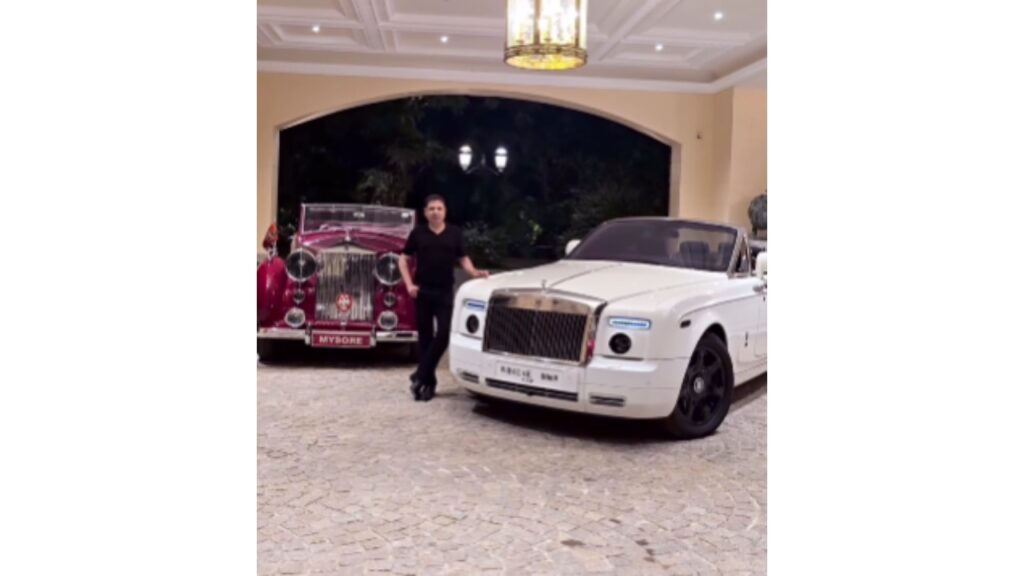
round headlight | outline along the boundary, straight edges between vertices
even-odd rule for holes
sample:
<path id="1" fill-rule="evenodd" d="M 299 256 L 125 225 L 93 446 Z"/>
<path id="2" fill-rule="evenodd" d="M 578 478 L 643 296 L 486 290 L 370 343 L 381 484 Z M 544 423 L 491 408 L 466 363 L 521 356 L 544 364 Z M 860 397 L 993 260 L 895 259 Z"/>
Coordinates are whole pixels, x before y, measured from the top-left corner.
<path id="1" fill-rule="evenodd" d="M 285 319 L 286 323 L 292 328 L 300 328 L 305 323 L 306 319 L 305 312 L 298 308 L 292 308 L 287 313 Z"/>
<path id="2" fill-rule="evenodd" d="M 305 250 L 299 250 L 290 254 L 286 260 L 285 265 L 287 274 L 291 279 L 299 282 L 303 282 L 311 278 L 316 271 L 317 267 L 317 262 L 315 256 L 311 253 Z"/>
<path id="3" fill-rule="evenodd" d="M 631 339 L 624 334 L 619 333 L 612 337 L 609 343 L 610 348 L 617 354 L 625 354 L 631 349 Z"/>
<path id="4" fill-rule="evenodd" d="M 397 302 L 397 296 L 392 292 L 387 292 L 383 298 L 383 302 L 386 307 L 391 308 L 395 306 Z"/>
<path id="5" fill-rule="evenodd" d="M 391 311 L 385 311 L 380 314 L 378 318 L 378 325 L 383 329 L 389 331 L 394 330 L 397 326 L 398 322 L 398 318 L 397 314 Z"/>
<path id="6" fill-rule="evenodd" d="M 475 315 L 470 315 L 466 322 L 466 327 L 467 331 L 471 334 L 475 334 L 479 329 L 479 318 Z"/>
<path id="7" fill-rule="evenodd" d="M 306 297 L 305 291 L 300 289 L 293 293 L 293 301 L 297 306 L 303 303 Z"/>
<path id="8" fill-rule="evenodd" d="M 380 256 L 376 263 L 374 274 L 377 280 L 381 283 L 387 286 L 393 286 L 399 283 L 402 279 L 399 267 L 399 256 L 394 253 L 388 253 Z"/>

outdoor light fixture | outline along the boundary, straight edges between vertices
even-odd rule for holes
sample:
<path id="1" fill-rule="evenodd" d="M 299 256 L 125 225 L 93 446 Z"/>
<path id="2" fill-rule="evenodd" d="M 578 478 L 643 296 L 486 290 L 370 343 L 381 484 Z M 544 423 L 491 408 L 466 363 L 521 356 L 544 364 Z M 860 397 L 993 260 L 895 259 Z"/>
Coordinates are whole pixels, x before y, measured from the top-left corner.
<path id="1" fill-rule="evenodd" d="M 503 147 L 498 147 L 495 152 L 494 159 L 496 167 L 499 172 L 503 171 L 507 164 L 508 156 L 507 150 Z"/>
<path id="2" fill-rule="evenodd" d="M 472 167 L 473 154 L 473 150 L 471 146 L 467 144 L 460 147 L 458 157 L 459 165 L 466 174 L 471 174 L 479 170 L 483 170 L 496 175 L 503 172 L 507 165 L 509 156 L 508 151 L 504 146 L 497 147 L 494 153 L 493 159 L 495 168 L 488 166 L 484 155 L 481 156 L 478 164 Z"/>
<path id="3" fill-rule="evenodd" d="M 507 32 L 505 48 L 505 62 L 511 66 L 534 70 L 567 70 L 583 66 L 587 62 L 586 41 L 587 34 L 586 27 L 587 0 L 507 0 Z"/>

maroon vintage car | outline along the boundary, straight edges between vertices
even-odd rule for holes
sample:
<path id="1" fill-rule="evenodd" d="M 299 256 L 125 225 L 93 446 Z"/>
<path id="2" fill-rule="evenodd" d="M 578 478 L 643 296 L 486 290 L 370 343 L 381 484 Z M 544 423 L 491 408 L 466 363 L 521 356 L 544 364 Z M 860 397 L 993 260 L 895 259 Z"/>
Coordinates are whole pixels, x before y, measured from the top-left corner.
<path id="1" fill-rule="evenodd" d="M 264 243 L 269 257 L 258 266 L 258 355 L 263 360 L 273 359 L 275 346 L 280 340 L 297 340 L 314 347 L 369 348 L 384 343 L 401 343 L 415 345 L 417 338 L 414 302 L 405 291 L 398 265 L 400 252 L 415 222 L 415 212 L 409 209 L 366 205 L 334 204 L 302 204 L 300 222 L 287 259 L 276 255 L 276 226 L 272 226 Z"/>

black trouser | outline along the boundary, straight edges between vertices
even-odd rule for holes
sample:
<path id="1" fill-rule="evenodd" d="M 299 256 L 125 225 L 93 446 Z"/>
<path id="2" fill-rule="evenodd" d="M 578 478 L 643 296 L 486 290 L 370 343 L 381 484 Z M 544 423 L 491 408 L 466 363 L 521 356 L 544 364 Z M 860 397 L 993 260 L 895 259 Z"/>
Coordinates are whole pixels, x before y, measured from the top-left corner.
<path id="1" fill-rule="evenodd" d="M 417 378 L 424 384 L 435 387 L 437 383 L 435 371 L 440 360 L 449 345 L 451 320 L 453 311 L 453 289 L 433 289 L 421 287 L 416 300 L 419 354 L 419 364 L 417 370 Z M 438 332 L 434 333 L 434 322 L 436 318 Z"/>

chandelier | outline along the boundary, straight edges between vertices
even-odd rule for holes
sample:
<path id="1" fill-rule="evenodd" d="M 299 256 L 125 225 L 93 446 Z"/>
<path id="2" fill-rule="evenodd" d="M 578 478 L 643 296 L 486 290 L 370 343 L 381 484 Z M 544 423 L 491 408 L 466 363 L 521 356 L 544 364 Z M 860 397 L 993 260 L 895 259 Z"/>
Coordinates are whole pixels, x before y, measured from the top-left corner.
<path id="1" fill-rule="evenodd" d="M 586 20 L 587 0 L 507 0 L 507 32 L 505 50 L 505 63 L 516 67 L 534 70 L 564 70 L 582 67 L 586 62 Z"/>

